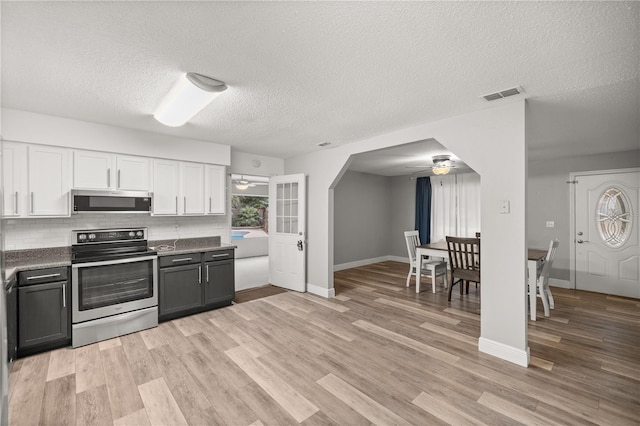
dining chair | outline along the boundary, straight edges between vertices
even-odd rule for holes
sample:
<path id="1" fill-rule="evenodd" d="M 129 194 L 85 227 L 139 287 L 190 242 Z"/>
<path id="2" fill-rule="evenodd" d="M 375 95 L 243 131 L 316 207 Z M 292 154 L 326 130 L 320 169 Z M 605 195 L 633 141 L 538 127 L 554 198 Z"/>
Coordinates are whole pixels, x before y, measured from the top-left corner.
<path id="1" fill-rule="evenodd" d="M 429 259 L 421 259 L 420 263 L 416 258 L 416 247 L 420 244 L 419 231 L 416 230 L 412 231 L 405 231 L 404 234 L 410 261 L 410 266 L 408 276 L 407 275 L 406 287 L 409 287 L 411 276 L 416 274 L 419 266 L 421 271 L 421 274 L 426 271 L 431 280 L 432 286 L 432 292 L 435 293 L 436 280 L 438 276 L 443 276 L 443 283 L 446 289 L 447 285 L 446 276 L 447 268 L 444 259 L 433 258 Z M 419 293 L 420 289 L 416 279 L 416 293 Z"/>
<path id="2" fill-rule="evenodd" d="M 466 283 L 466 292 L 468 295 L 469 287 L 469 282 L 480 283 L 480 238 L 475 238 L 455 237 L 447 236 L 446 238 L 449 257 L 450 276 L 450 280 L 448 296 L 448 301 L 451 301 L 452 288 L 455 284 L 460 283 L 460 294 L 463 295 L 463 287 Z"/>
<path id="3" fill-rule="evenodd" d="M 545 317 L 550 317 L 550 309 L 554 309 L 555 306 L 553 297 L 549 285 L 549 275 L 556 252 L 560 242 L 557 240 L 551 240 L 549 246 L 547 254 L 543 261 L 541 272 L 536 281 L 536 289 L 535 289 L 537 297 L 541 298 L 543 304 Z M 530 309 L 536 309 L 536 306 L 530 306 Z"/>

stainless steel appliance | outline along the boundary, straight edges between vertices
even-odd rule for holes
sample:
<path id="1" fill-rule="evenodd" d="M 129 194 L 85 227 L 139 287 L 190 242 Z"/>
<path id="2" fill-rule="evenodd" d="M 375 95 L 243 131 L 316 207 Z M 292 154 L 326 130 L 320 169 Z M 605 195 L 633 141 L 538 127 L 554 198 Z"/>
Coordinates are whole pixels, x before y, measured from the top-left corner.
<path id="1" fill-rule="evenodd" d="M 72 231 L 72 346 L 76 347 L 157 326 L 158 320 L 158 296 L 157 253 L 147 247 L 147 228 L 133 228 L 129 229 L 103 229 Z"/>
<path id="2" fill-rule="evenodd" d="M 106 190 L 100 191 L 74 190 L 72 194 L 73 207 L 72 211 L 74 214 L 83 213 L 137 213 L 150 214 L 152 203 L 152 193 L 143 191 L 110 191 Z"/>

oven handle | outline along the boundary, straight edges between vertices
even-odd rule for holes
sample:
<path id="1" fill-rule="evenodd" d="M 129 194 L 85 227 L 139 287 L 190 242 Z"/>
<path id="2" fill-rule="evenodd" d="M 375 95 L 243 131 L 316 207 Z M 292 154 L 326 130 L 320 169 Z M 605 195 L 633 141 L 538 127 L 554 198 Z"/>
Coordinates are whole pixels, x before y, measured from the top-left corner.
<path id="1" fill-rule="evenodd" d="M 125 259 L 113 260 L 75 264 L 72 265 L 72 269 L 77 269 L 89 267 L 103 266 L 108 265 L 121 264 L 139 262 L 151 260 L 157 260 L 158 256 L 145 256 L 141 257 L 137 257 Z"/>

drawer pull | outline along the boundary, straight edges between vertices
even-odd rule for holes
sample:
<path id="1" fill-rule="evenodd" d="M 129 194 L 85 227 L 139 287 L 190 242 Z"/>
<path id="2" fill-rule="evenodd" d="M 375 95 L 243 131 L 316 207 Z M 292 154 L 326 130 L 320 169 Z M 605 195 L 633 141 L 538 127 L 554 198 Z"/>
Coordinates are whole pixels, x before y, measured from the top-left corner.
<path id="1" fill-rule="evenodd" d="M 190 261 L 193 259 L 190 257 L 188 258 L 173 259 L 172 262 L 174 263 L 179 262 Z"/>
<path id="2" fill-rule="evenodd" d="M 66 308 L 66 284 L 63 284 L 62 289 L 62 294 L 63 308 Z"/>
<path id="3" fill-rule="evenodd" d="M 28 282 L 29 281 L 32 280 L 48 278 L 52 278 L 61 276 L 61 274 L 59 273 L 55 273 L 53 274 L 48 274 L 35 276 L 31 276 L 27 277 Z"/>
<path id="4" fill-rule="evenodd" d="M 230 255 L 227 253 L 223 254 L 219 254 L 210 256 L 213 258 L 223 257 L 227 257 Z"/>

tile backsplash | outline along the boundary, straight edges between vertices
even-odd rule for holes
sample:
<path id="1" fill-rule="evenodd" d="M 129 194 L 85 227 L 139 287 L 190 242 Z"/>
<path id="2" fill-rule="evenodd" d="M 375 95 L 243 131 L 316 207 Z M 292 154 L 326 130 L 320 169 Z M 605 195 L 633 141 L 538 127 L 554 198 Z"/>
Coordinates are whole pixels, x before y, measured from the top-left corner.
<path id="1" fill-rule="evenodd" d="M 230 241 L 230 225 L 228 216 L 196 216 L 164 217 L 130 214 L 80 214 L 68 218 L 34 219 L 4 219 L 3 229 L 4 233 L 4 250 L 18 250 L 38 248 L 70 246 L 71 242 L 70 234 L 72 230 L 107 228 L 118 228 L 147 227 L 149 231 L 148 240 L 180 239 L 216 236 L 220 236 L 223 243 Z"/>

